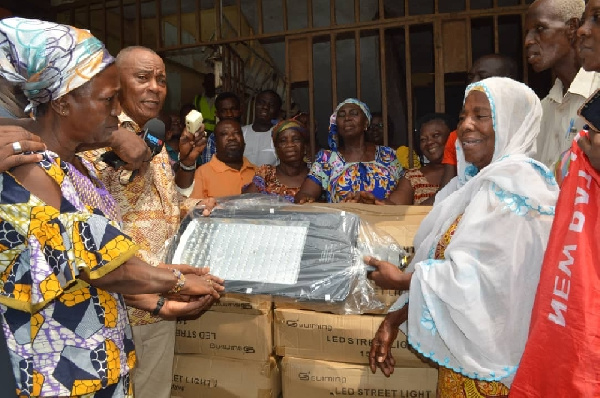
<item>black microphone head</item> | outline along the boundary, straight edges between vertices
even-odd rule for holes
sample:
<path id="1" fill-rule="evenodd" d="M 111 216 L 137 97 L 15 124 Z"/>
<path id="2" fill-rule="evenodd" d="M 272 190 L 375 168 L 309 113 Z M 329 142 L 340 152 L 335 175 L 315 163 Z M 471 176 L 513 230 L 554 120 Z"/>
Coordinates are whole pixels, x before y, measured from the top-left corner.
<path id="1" fill-rule="evenodd" d="M 156 118 L 152 118 L 146 123 L 144 127 L 143 139 L 150 148 L 154 156 L 161 151 L 164 143 L 165 137 L 165 124 L 160 120 Z"/>
<path id="2" fill-rule="evenodd" d="M 161 140 L 164 140 L 166 132 L 165 131 L 165 124 L 161 120 L 157 118 L 152 118 L 154 119 L 150 119 L 144 126 L 144 129 L 150 134 L 155 137 Z"/>

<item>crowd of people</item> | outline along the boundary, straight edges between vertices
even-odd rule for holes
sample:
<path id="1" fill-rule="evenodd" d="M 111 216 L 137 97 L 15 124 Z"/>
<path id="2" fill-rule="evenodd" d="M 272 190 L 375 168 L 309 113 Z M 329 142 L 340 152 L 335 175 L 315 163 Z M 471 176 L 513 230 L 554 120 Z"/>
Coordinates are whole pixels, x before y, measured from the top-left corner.
<path id="1" fill-rule="evenodd" d="M 414 134 L 418 166 L 409 167 L 405 152 L 383 145 L 383 116 L 355 97 L 342 100 L 330 117 L 328 148 L 310 154 L 310 119 L 304 112 L 291 119 L 281 118 L 282 99 L 276 91 L 265 90 L 255 95 L 252 124 L 242 125 L 242 101 L 234 92 L 215 93 L 214 76 L 205 76 L 205 92 L 175 114 L 162 113 L 167 91 L 166 69 L 162 58 L 149 48 L 131 45 L 114 57 L 87 31 L 56 23 L 20 18 L 0 19 L 0 194 L 0 279 L 0 318 L 15 385 L 6 385 L 20 396 L 170 397 L 176 318 L 201 315 L 224 290 L 224 281 L 207 269 L 162 262 L 163 244 L 176 234 L 182 216 L 194 206 L 204 206 L 207 216 L 216 198 L 247 193 L 274 195 L 299 204 L 317 201 L 367 203 L 385 205 L 433 205 L 415 236 L 416 255 L 406 270 L 369 256 L 364 261 L 376 269 L 368 275 L 379 287 L 404 291 L 386 316 L 373 340 L 369 357 L 371 370 L 392 375 L 395 361 L 389 350 L 401 329 L 415 350 L 439 365 L 438 397 L 507 397 L 516 379 L 516 391 L 536 392 L 519 377 L 519 364 L 528 341 L 531 314 L 560 190 L 553 170 L 568 174 L 569 149 L 575 139 L 595 169 L 600 170 L 600 138 L 596 131 L 581 134 L 585 121 L 576 112 L 600 86 L 600 26 L 596 21 L 600 0 L 534 0 L 524 21 L 526 58 L 536 72 L 551 69 L 557 80 L 547 97 L 541 101 L 529 87 L 516 80 L 515 60 L 494 53 L 473 62 L 458 122 L 448 114 L 429 114 L 418 120 Z M 140 136 L 147 122 L 159 117 L 165 124 L 165 147 L 154 155 Z M 196 132 L 187 130 L 185 115 L 195 107 L 208 117 Z M 108 152 L 116 154 L 125 166 L 113 167 L 106 162 Z"/>

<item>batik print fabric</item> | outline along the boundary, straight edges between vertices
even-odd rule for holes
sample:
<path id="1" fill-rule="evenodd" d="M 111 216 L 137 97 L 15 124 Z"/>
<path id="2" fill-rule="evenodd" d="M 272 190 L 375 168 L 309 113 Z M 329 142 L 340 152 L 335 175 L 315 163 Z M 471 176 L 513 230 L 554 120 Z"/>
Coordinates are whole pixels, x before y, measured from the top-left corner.
<path id="1" fill-rule="evenodd" d="M 259 193 L 280 196 L 293 203 L 295 196 L 301 187 L 289 187 L 281 183 L 276 176 L 276 166 L 268 165 L 262 165 L 257 170 L 252 182 L 258 189 Z"/>
<path id="2" fill-rule="evenodd" d="M 62 195 L 60 209 L 49 206 L 28 191 L 9 173 L 0 174 L 0 315 L 10 354 L 20 396 L 77 396 L 91 394 L 107 386 L 114 397 L 126 396 L 128 392 L 128 374 L 135 361 L 131 331 L 122 297 L 90 286 L 77 277 L 83 272 L 93 279 L 100 278 L 116 268 L 136 253 L 136 248 L 131 239 L 120 231 L 118 224 L 106 218 L 101 210 L 89 206 L 80 199 L 68 166 L 50 152 L 45 152 L 41 165 L 60 187 Z"/>
<path id="3" fill-rule="evenodd" d="M 346 196 L 355 192 L 365 191 L 371 192 L 379 199 L 387 198 L 392 190 L 396 187 L 398 181 L 404 172 L 397 158 L 393 149 L 383 146 L 376 146 L 375 161 L 365 162 L 346 162 L 341 153 L 337 151 L 323 150 L 318 153 L 307 177 L 320 185 L 326 192 L 327 202 L 340 202 Z"/>
<path id="4" fill-rule="evenodd" d="M 0 20 L 0 76 L 20 87 L 29 101 L 25 111 L 35 110 L 38 105 L 58 98 L 84 84 L 114 61 L 100 40 L 91 35 L 89 31 L 47 21 L 14 17 Z"/>
<path id="5" fill-rule="evenodd" d="M 179 227 L 183 198 L 177 192 L 174 174 L 169 162 L 169 156 L 165 148 L 150 161 L 147 172 L 139 174 L 130 182 L 131 171 L 127 170 L 116 170 L 108 166 L 101 160 L 101 156 L 108 148 L 84 152 L 85 159 L 92 163 L 96 170 L 100 179 L 117 202 L 123 216 L 123 230 L 140 246 L 136 256 L 152 266 L 156 266 L 162 262 L 160 254 L 169 240 L 176 234 Z M 134 326 L 143 325 L 159 322 L 162 318 L 140 309 L 130 307 L 129 312 L 130 324 Z M 123 112 L 118 118 L 122 127 L 139 134 L 142 128 Z M 199 201 L 195 198 L 194 203 Z"/>

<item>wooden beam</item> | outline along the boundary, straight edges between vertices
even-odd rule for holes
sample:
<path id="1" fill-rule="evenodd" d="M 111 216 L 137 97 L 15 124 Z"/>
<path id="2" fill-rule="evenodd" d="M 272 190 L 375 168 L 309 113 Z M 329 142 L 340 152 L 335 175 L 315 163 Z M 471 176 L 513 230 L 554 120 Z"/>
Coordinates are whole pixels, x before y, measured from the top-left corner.
<path id="1" fill-rule="evenodd" d="M 332 109 L 336 108 L 338 102 L 337 93 L 337 62 L 336 41 L 336 37 L 335 33 L 330 33 L 330 44 L 331 64 L 331 68 L 332 74 L 331 78 L 332 90 Z"/>
<path id="2" fill-rule="evenodd" d="M 387 86 L 386 82 L 387 78 L 386 64 L 386 53 L 385 30 L 381 28 L 379 30 L 379 41 L 380 63 L 380 75 L 381 95 L 382 101 L 381 105 L 382 111 L 382 119 L 387 122 L 388 119 Z M 384 145 L 387 146 L 389 145 L 389 128 L 388 123 L 384 121 Z"/>
<path id="3" fill-rule="evenodd" d="M 499 53 L 499 34 L 498 19 L 498 15 L 494 15 L 493 18 L 493 27 L 494 33 L 493 31 L 494 39 L 494 53 Z"/>
<path id="4" fill-rule="evenodd" d="M 336 13 L 335 0 L 330 0 L 330 24 L 331 26 L 335 26 L 337 22 L 336 21 Z"/>
<path id="5" fill-rule="evenodd" d="M 162 27 L 161 20 L 162 20 L 161 1 L 159 0 L 155 0 L 156 25 L 156 48 L 161 48 L 162 46 Z M 178 45 L 182 45 L 180 41 L 178 41 Z"/>
<path id="6" fill-rule="evenodd" d="M 195 18 L 196 24 L 195 28 L 196 34 L 195 33 L 196 39 L 196 43 L 201 43 L 202 41 L 202 32 L 201 28 L 202 24 L 201 19 L 201 0 L 196 0 L 196 7 Z"/>
<path id="7" fill-rule="evenodd" d="M 221 2 L 219 1 L 215 1 L 215 6 L 214 4 L 215 12 L 215 39 L 217 40 L 221 39 L 222 35 L 221 27 L 222 15 L 222 11 Z"/>
<path id="8" fill-rule="evenodd" d="M 136 16 L 135 21 L 136 19 L 136 43 L 141 44 L 142 42 L 142 26 L 141 5 L 141 0 L 136 0 L 135 4 L 136 10 L 135 14 Z"/>
<path id="9" fill-rule="evenodd" d="M 124 14 L 124 7 L 123 0 L 119 0 L 119 14 L 121 18 L 120 21 L 120 47 L 121 49 L 125 47 L 125 40 L 124 42 L 125 37 L 125 33 Z"/>
<path id="10" fill-rule="evenodd" d="M 177 40 L 179 45 L 183 44 L 182 43 L 182 34 L 183 30 L 182 21 L 182 11 L 181 0 L 176 0 L 177 2 Z M 160 2 L 160 0 L 155 1 Z"/>
<path id="11" fill-rule="evenodd" d="M 442 28 L 442 22 L 438 20 L 433 24 L 434 46 L 435 83 L 435 111 L 443 113 L 445 110 L 445 92 L 443 47 Z"/>
<path id="12" fill-rule="evenodd" d="M 356 98 L 361 99 L 361 62 L 360 39 L 360 31 L 356 30 L 354 35 L 355 43 L 355 64 L 356 86 Z"/>
<path id="13" fill-rule="evenodd" d="M 284 31 L 287 31 L 288 29 L 288 17 L 287 0 L 281 0 L 282 2 L 283 23 L 283 27 Z"/>
<path id="14" fill-rule="evenodd" d="M 411 45 L 410 36 L 410 26 L 406 25 L 404 28 L 405 32 L 405 47 L 406 81 L 407 121 L 409 156 L 409 169 L 414 167 L 413 157 L 414 149 L 413 134 L 412 134 L 414 127 L 413 119 L 414 115 L 413 106 L 412 71 L 412 62 L 410 46 Z"/>
<path id="15" fill-rule="evenodd" d="M 314 156 L 316 151 L 315 122 L 315 102 L 314 98 L 315 94 L 314 83 L 313 52 L 313 44 L 312 37 L 307 37 L 307 42 L 308 50 L 307 48 L 309 75 L 309 85 L 308 89 L 309 91 L 309 116 L 310 146 L 311 150 L 309 158 L 312 162 L 314 160 Z"/>
<path id="16" fill-rule="evenodd" d="M 263 12 L 263 5 L 262 0 L 257 0 L 257 4 L 258 22 L 258 31 L 259 35 L 263 34 L 264 32 Z"/>

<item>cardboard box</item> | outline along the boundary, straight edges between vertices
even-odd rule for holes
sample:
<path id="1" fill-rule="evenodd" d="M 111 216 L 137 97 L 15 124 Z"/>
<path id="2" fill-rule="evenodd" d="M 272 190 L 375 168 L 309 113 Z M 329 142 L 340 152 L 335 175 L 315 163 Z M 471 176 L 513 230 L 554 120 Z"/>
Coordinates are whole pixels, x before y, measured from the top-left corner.
<path id="1" fill-rule="evenodd" d="M 385 377 L 379 370 L 374 375 L 367 366 L 360 365 L 285 357 L 282 361 L 282 374 L 283 394 L 284 398 L 328 398 L 332 396 L 355 396 L 407 398 L 412 397 L 435 398 L 437 385 L 437 369 L 431 368 L 397 368 L 389 378 Z"/>
<path id="2" fill-rule="evenodd" d="M 207 357 L 199 355 L 176 355 L 174 361 L 173 376 L 171 394 L 171 398 L 218 398 L 237 397 L 260 398 L 277 398 L 281 391 L 281 379 L 280 370 L 274 358 L 263 362 L 228 359 L 217 357 Z"/>
<path id="3" fill-rule="evenodd" d="M 275 335 L 275 350 L 277 355 L 311 359 L 315 359 L 362 364 L 367 364 L 371 341 L 384 317 L 379 315 L 339 315 L 291 309 L 276 309 L 274 313 Z M 392 348 L 392 354 L 395 358 L 397 367 L 429 367 L 429 363 L 424 361 L 410 349 L 404 334 L 400 332 Z"/>
<path id="4" fill-rule="evenodd" d="M 272 296 L 268 295 L 245 295 L 230 293 L 222 294 L 220 299 L 213 304 L 210 309 L 211 311 L 237 313 L 248 314 L 266 314 L 272 311 L 273 305 Z"/>
<path id="5" fill-rule="evenodd" d="M 372 205 L 352 203 L 336 203 L 332 204 L 314 203 L 309 206 L 334 208 L 340 210 L 348 211 L 359 215 L 361 219 L 370 223 L 379 229 L 389 234 L 397 241 L 399 245 L 411 248 L 413 244 L 414 237 L 419 226 L 424 217 L 430 212 L 431 206 L 391 206 Z"/>
<path id="6" fill-rule="evenodd" d="M 272 311 L 267 314 L 252 315 L 233 313 L 226 313 L 214 311 L 207 311 L 199 318 L 195 320 L 182 320 L 177 322 L 175 348 L 175 353 L 186 354 L 197 354 L 258 361 L 266 361 L 273 352 L 272 325 Z"/>

